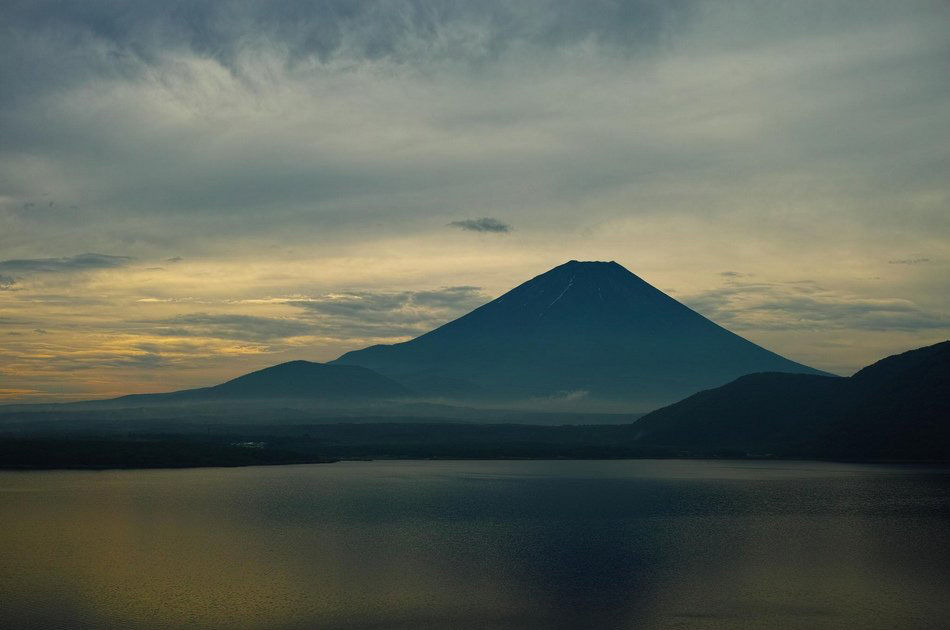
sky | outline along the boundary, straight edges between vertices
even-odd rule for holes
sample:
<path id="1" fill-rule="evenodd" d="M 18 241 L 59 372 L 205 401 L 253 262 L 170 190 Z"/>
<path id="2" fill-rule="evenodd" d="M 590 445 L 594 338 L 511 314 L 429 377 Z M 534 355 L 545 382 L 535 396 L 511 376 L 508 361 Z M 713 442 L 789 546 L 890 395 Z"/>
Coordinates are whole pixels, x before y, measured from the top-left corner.
<path id="1" fill-rule="evenodd" d="M 728 329 L 794 360 L 846 376 L 880 357 L 950 338 L 950 4 L 944 1 L 624 1 L 278 0 L 267 2 L 188 0 L 4 0 L 0 18 L 0 402 L 63 401 L 204 386 L 289 359 L 330 360 L 350 349 L 407 339 L 440 325 L 566 260 L 613 260 Z"/>

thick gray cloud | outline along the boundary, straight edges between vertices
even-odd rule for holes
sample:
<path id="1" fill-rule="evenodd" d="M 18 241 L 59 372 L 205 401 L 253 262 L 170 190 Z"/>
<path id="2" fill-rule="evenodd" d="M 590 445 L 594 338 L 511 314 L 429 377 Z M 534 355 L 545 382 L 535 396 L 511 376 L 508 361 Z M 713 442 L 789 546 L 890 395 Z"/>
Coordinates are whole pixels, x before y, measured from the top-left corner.
<path id="1" fill-rule="evenodd" d="M 150 62 L 171 49 L 186 49 L 212 58 L 229 67 L 237 64 L 245 47 L 263 42 L 279 42 L 290 62 L 312 57 L 324 61 L 340 55 L 375 59 L 389 57 L 407 61 L 420 54 L 490 58 L 513 46 L 525 43 L 547 47 L 569 45 L 591 40 L 623 47 L 640 47 L 661 41 L 667 29 L 687 18 L 692 2 L 684 0 L 590 0 L 584 4 L 565 0 L 527 0 L 517 3 L 487 0 L 476 4 L 457 0 L 323 0 L 315 2 L 281 0 L 265 3 L 249 3 L 238 0 L 182 0 L 156 3 L 145 0 L 118 0 L 58 2 L 53 0 L 6 2 L 3 22 L 13 31 L 46 32 L 74 40 L 84 37 L 106 42 L 114 49 Z"/>
<path id="2" fill-rule="evenodd" d="M 0 261 L 0 271 L 11 273 L 63 273 L 119 267 L 129 264 L 133 259 L 129 257 L 91 253 L 87 253 L 70 257 L 30 259 L 13 259 Z"/>
<path id="3" fill-rule="evenodd" d="M 448 225 L 467 231 L 495 233 L 506 233 L 512 230 L 511 226 L 507 224 L 492 218 L 484 217 L 483 218 L 454 221 Z"/>
<path id="4" fill-rule="evenodd" d="M 189 258 L 228 249 L 233 238 L 354 240 L 435 231 L 449 220 L 443 208 L 470 214 L 485 206 L 486 195 L 509 211 L 520 231 L 562 234 L 632 215 L 728 215 L 759 212 L 761 230 L 802 229 L 830 203 L 840 217 L 876 216 L 854 224 L 922 230 L 945 229 L 938 164 L 947 143 L 938 125 L 950 91 L 943 80 L 948 46 L 936 20 L 939 2 L 812 2 L 797 3 L 526 0 L 522 2 L 438 0 L 190 1 L 8 2 L 0 17 L 1 125 L 5 132 L 0 167 L 6 187 L 0 208 L 12 224 L 0 246 L 30 257 L 39 241 L 54 249 L 68 245 L 63 224 L 100 249 L 122 240 L 139 258 L 175 247 Z M 779 212 L 777 205 L 793 198 L 808 212 Z M 916 219 L 912 224 L 891 218 L 912 204 Z"/>

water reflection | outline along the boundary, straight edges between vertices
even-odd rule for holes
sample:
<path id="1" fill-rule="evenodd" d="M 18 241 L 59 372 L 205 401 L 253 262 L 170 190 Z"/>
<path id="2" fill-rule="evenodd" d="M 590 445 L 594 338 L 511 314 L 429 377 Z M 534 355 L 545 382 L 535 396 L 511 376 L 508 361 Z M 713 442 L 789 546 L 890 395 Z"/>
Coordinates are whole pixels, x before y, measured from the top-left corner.
<path id="1" fill-rule="evenodd" d="M 398 628 L 937 628 L 950 614 L 950 498 L 947 472 L 907 468 L 805 463 L 633 462 L 372 462 L 292 467 L 167 471 L 0 473 L 0 602 L 0 627 Z"/>

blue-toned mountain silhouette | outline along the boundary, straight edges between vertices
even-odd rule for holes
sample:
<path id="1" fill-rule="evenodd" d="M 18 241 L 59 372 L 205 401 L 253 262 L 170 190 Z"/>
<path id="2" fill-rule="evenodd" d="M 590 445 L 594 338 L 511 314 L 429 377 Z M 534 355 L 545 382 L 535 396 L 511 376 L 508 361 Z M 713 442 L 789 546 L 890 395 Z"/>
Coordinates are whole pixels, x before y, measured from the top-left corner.
<path id="1" fill-rule="evenodd" d="M 175 403 L 254 400 L 369 400 L 404 398 L 412 393 L 402 385 L 371 370 L 356 366 L 334 365 L 299 360 L 283 363 L 246 374 L 215 386 L 157 394 L 134 394 L 114 399 L 110 402 L 126 404 L 133 403 Z"/>
<path id="2" fill-rule="evenodd" d="M 823 373 L 777 355 L 717 325 L 657 289 L 614 262 L 568 262 L 538 276 L 468 314 L 406 343 L 378 345 L 345 354 L 332 363 L 367 367 L 424 394 L 476 400 L 522 400 L 559 397 L 620 402 L 646 410 L 754 372 Z"/>

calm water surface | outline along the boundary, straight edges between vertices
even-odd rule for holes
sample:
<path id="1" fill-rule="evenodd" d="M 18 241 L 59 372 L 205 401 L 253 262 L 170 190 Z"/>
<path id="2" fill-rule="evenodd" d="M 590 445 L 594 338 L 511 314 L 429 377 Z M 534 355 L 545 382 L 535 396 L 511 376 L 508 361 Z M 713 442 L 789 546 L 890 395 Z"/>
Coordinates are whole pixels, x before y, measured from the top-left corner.
<path id="1" fill-rule="evenodd" d="M 790 628 L 920 629 L 950 627 L 950 470 L 800 462 L 639 461 L 403 462 L 352 462 L 329 465 L 165 471 L 0 473 L 0 628 L 133 628 L 515 629 Z"/>

